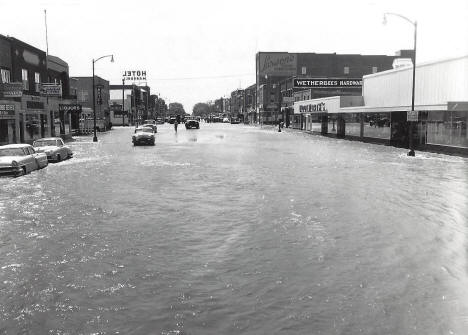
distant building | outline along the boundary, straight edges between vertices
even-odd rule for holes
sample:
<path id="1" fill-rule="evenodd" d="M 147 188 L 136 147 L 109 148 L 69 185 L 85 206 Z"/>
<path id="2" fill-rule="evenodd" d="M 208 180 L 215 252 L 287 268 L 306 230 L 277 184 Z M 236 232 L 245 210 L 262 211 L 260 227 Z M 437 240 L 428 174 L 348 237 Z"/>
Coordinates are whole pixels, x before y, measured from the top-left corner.
<path id="1" fill-rule="evenodd" d="M 95 92 L 94 92 L 96 112 L 96 119 L 103 120 L 107 128 L 110 121 L 110 100 L 109 81 L 97 76 L 94 77 Z M 82 107 L 82 118 L 89 119 L 94 118 L 93 103 L 93 76 L 89 77 L 72 77 L 76 86 L 77 101 Z"/>
<path id="2" fill-rule="evenodd" d="M 351 81 L 362 81 L 363 76 L 392 68 L 393 61 L 397 58 L 412 56 L 412 50 L 403 50 L 395 56 L 350 54 L 322 53 L 324 54 L 310 53 L 266 52 L 258 52 L 256 58 L 257 80 L 257 111 L 260 123 L 275 123 L 280 119 L 285 120 L 288 127 L 290 123 L 301 124 L 300 115 L 294 115 L 292 106 L 295 99 L 324 97 L 342 95 L 362 95 L 362 85 L 312 85 L 320 80 L 330 83 L 336 79 Z M 311 79 L 302 88 L 293 81 L 297 79 Z M 298 95 L 294 94 L 300 91 L 307 91 Z"/>

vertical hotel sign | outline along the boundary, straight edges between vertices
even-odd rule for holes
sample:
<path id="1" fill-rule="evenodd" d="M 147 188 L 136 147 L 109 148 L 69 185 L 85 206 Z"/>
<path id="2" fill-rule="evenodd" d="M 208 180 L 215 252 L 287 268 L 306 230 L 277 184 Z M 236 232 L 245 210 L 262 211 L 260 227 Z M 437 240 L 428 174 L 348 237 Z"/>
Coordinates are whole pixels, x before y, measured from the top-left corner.
<path id="1" fill-rule="evenodd" d="M 272 76 L 292 76 L 296 75 L 297 67 L 297 56 L 295 53 L 279 52 L 259 52 L 257 56 L 258 57 L 257 72 L 258 76 L 262 79 L 265 75 Z"/>

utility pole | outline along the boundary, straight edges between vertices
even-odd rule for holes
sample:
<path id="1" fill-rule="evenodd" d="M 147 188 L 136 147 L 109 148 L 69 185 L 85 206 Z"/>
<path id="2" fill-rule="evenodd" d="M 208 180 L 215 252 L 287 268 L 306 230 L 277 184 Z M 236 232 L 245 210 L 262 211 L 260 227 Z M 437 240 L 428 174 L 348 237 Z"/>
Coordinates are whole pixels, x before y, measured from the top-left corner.
<path id="1" fill-rule="evenodd" d="M 124 96 L 125 84 L 125 80 L 126 79 L 122 78 L 122 126 L 126 125 L 125 124 L 124 120 L 125 116 L 124 112 L 125 110 L 124 105 L 125 107 L 124 102 Z"/>

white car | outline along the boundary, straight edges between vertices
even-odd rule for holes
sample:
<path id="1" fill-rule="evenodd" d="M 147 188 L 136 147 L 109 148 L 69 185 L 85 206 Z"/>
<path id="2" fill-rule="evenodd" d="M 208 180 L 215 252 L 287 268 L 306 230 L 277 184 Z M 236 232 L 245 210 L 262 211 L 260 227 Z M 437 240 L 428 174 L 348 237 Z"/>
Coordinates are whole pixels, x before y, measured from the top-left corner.
<path id="1" fill-rule="evenodd" d="M 150 127 L 142 126 L 136 128 L 133 136 L 132 137 L 132 141 L 134 145 L 135 146 L 140 144 L 144 144 L 155 145 L 155 138 L 153 129 Z"/>
<path id="2" fill-rule="evenodd" d="M 62 160 L 68 159 L 73 157 L 73 153 L 69 147 L 64 144 L 62 138 L 58 137 L 53 137 L 49 138 L 44 138 L 34 141 L 33 145 L 37 153 L 38 152 L 44 152 L 47 156 L 48 161 L 59 162 Z"/>
<path id="3" fill-rule="evenodd" d="M 227 118 L 223 118 L 223 121 L 221 122 L 226 123 L 230 123 L 230 120 Z"/>
<path id="4" fill-rule="evenodd" d="M 31 145 L 27 144 L 11 144 L 9 145 L 0 146 L 0 176 L 19 176 L 30 173 L 32 171 L 44 168 L 49 164 L 45 153 L 37 153 Z"/>

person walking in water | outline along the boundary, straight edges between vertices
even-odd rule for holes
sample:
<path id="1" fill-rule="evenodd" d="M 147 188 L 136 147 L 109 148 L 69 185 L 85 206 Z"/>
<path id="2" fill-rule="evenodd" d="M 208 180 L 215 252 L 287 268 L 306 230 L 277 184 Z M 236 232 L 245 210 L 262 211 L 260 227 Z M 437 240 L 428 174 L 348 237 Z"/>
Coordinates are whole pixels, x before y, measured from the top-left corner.
<path id="1" fill-rule="evenodd" d="M 176 133 L 177 133 L 178 123 L 178 122 L 176 119 L 174 122 L 174 128 Z"/>

